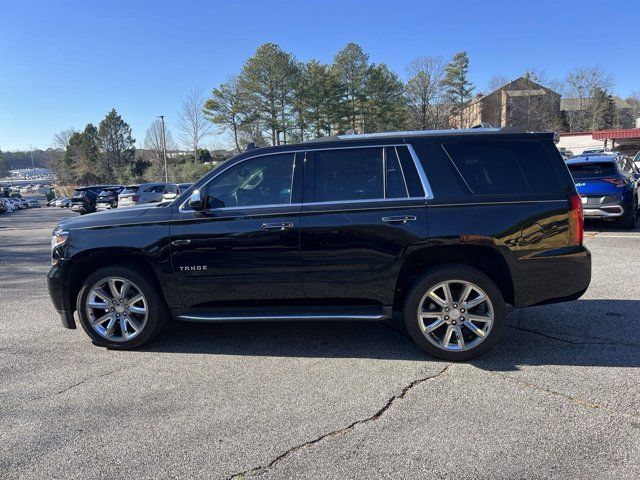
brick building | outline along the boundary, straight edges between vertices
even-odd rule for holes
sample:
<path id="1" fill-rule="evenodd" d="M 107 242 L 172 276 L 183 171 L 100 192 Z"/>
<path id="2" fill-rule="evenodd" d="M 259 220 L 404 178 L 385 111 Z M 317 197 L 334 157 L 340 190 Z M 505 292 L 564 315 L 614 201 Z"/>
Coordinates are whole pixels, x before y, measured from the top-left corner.
<path id="1" fill-rule="evenodd" d="M 468 128 L 483 123 L 488 123 L 495 127 L 520 126 L 528 130 L 537 130 L 548 129 L 552 126 L 560 126 L 560 103 L 561 99 L 559 94 L 525 77 L 521 77 L 486 95 L 478 95 L 468 103 L 461 114 L 450 116 L 449 120 L 451 128 Z"/>

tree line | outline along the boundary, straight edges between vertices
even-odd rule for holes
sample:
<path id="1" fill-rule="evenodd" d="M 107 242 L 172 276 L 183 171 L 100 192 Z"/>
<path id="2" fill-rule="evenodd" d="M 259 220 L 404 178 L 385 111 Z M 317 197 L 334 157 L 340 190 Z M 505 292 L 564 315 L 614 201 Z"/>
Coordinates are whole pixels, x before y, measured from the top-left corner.
<path id="1" fill-rule="evenodd" d="M 223 132 L 230 132 L 235 148 L 240 151 L 250 142 L 260 145 L 279 145 L 327 135 L 409 129 L 417 130 L 447 128 L 453 123 L 463 124 L 463 110 L 477 90 L 469 78 L 470 60 L 466 52 L 458 52 L 447 62 L 440 57 L 419 57 L 407 67 L 406 83 L 384 63 L 374 64 L 359 45 L 351 42 L 335 55 L 330 65 L 314 60 L 302 62 L 272 42 L 259 47 L 253 56 L 246 60 L 240 72 L 214 89 L 204 106 L 205 116 Z M 522 74 L 526 78 L 562 94 L 564 98 L 576 98 L 581 102 L 580 109 L 561 116 L 556 105 L 534 105 L 533 99 L 521 116 L 532 120 L 536 128 L 572 131 L 632 126 L 631 114 L 627 111 L 625 117 L 617 110 L 611 91 L 614 78 L 597 67 L 570 70 L 562 81 L 549 81 L 543 72 L 530 69 Z M 509 83 L 509 78 L 497 74 L 490 80 L 488 93 Z M 627 100 L 637 112 L 639 102 L 635 94 Z"/>
<path id="2" fill-rule="evenodd" d="M 240 72 L 212 90 L 208 98 L 202 90 L 194 89 L 184 97 L 177 115 L 178 141 L 174 140 L 171 130 L 165 130 L 169 179 L 173 181 L 192 181 L 212 167 L 210 162 L 225 160 L 232 153 L 224 151 L 211 152 L 203 148 L 204 139 L 217 129 L 230 134 L 235 150 L 242 151 L 249 142 L 257 146 L 286 144 L 328 135 L 399 130 L 420 130 L 448 128 L 458 120 L 462 124 L 463 110 L 479 91 L 470 80 L 470 60 L 467 52 L 458 52 L 447 62 L 442 57 L 424 56 L 416 59 L 407 66 L 404 80 L 384 63 L 375 64 L 358 44 L 350 43 L 336 53 L 329 65 L 316 60 L 300 61 L 274 43 L 261 45 L 244 64 Z M 154 120 L 146 132 L 142 149 L 136 150 L 130 127 L 116 111 L 112 109 L 98 125 L 88 124 L 83 131 L 65 130 L 54 136 L 54 146 L 62 153 L 51 164 L 61 182 L 82 184 L 160 180 L 164 178 L 163 143 L 161 120 Z M 523 74 L 526 79 L 544 86 L 578 102 L 580 107 L 560 117 L 557 108 L 544 103 L 521 103 L 517 117 L 524 128 L 572 131 L 593 130 L 631 126 L 634 117 L 640 116 L 640 98 L 636 93 L 626 100 L 635 109 L 625 118 L 620 115 L 611 92 L 614 82 L 613 77 L 597 67 L 570 70 L 562 81 L 549 80 L 543 72 L 530 69 Z M 510 82 L 504 75 L 495 75 L 488 84 L 488 93 Z"/>

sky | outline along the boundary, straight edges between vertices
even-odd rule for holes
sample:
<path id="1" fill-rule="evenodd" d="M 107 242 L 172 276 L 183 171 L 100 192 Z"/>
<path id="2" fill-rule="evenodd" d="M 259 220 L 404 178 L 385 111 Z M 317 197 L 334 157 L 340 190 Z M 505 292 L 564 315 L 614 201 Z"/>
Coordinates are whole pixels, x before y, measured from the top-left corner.
<path id="1" fill-rule="evenodd" d="M 615 76 L 614 94 L 624 97 L 640 89 L 640 61 L 638 29 L 640 22 L 640 2 L 636 1 L 434 1 L 280 1 L 276 0 L 216 1 L 115 0 L 103 1 L 0 0 L 0 150 L 12 150 L 51 147 L 54 134 L 71 126 L 81 131 L 87 123 L 97 124 L 114 107 L 131 126 L 138 145 L 142 144 L 146 130 L 158 115 L 164 115 L 175 140 L 179 138 L 175 120 L 183 97 L 194 87 L 208 91 L 240 71 L 244 62 L 262 43 L 275 42 L 301 60 L 317 59 L 330 64 L 335 53 L 349 42 L 359 43 L 374 63 L 384 63 L 404 78 L 406 66 L 418 56 L 441 56 L 446 59 L 465 49 L 470 56 L 470 76 L 478 90 L 486 93 L 489 80 L 496 73 L 514 79 L 530 68 L 544 71 L 548 79 L 560 79 L 573 68 L 597 65 Z M 213 148 L 231 144 L 228 134 L 216 134 L 206 141 Z"/>

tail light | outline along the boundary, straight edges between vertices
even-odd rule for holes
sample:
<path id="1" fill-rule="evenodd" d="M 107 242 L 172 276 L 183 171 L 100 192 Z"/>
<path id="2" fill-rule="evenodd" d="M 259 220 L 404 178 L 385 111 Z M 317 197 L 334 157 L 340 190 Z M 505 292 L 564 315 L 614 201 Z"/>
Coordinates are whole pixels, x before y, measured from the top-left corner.
<path id="1" fill-rule="evenodd" d="M 582 201 L 580 196 L 576 193 L 571 193 L 569 199 L 570 208 L 569 217 L 569 235 L 570 245 L 582 245 L 584 234 L 584 222 Z"/>
<path id="2" fill-rule="evenodd" d="M 602 180 L 615 185 L 618 187 L 623 187 L 626 185 L 626 181 L 624 179 L 618 178 L 603 178 Z"/>
<path id="3" fill-rule="evenodd" d="M 132 195 L 131 198 L 132 201 L 134 202 L 138 201 L 139 197 L 138 195 Z"/>

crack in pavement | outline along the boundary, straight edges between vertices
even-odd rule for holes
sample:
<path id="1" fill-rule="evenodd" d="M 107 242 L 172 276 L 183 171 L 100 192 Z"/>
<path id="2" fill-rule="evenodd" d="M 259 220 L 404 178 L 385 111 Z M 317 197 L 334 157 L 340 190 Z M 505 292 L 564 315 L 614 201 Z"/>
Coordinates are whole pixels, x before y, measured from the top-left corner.
<path id="1" fill-rule="evenodd" d="M 636 348 L 640 347 L 640 344 L 624 342 L 620 342 L 597 337 L 586 337 L 574 336 L 574 338 L 592 340 L 598 340 L 596 341 L 575 341 L 542 332 L 513 325 L 506 325 L 508 328 L 545 337 L 554 340 L 575 345 L 615 345 Z"/>
<path id="2" fill-rule="evenodd" d="M 511 377 L 507 375 L 492 371 L 484 370 L 488 374 L 493 375 L 504 380 L 524 386 L 532 389 L 568 400 L 575 404 L 593 409 L 601 410 L 611 414 L 623 417 L 636 421 L 640 418 L 640 416 L 621 412 L 599 403 L 585 400 L 554 390 L 546 388 L 531 382 Z"/>
<path id="3" fill-rule="evenodd" d="M 46 398 L 53 397 L 62 394 L 79 386 L 87 382 L 88 381 L 105 377 L 123 370 L 130 367 L 128 365 L 124 367 L 120 367 L 103 373 L 98 375 L 87 377 L 80 381 L 76 383 L 64 388 L 61 390 L 31 398 L 25 400 L 6 407 L 7 408 L 12 408 L 21 406 L 28 403 Z"/>
<path id="4" fill-rule="evenodd" d="M 432 375 L 415 380 L 407 385 L 398 393 L 389 398 L 385 405 L 372 415 L 363 419 L 357 420 L 346 427 L 326 433 L 314 439 L 295 446 L 280 454 L 265 465 L 258 466 L 229 476 L 226 480 L 241 479 L 248 475 L 254 475 L 262 473 L 268 470 L 285 459 L 292 454 L 298 451 L 322 441 L 348 432 L 357 426 L 378 420 L 382 416 L 393 406 L 395 402 L 404 398 L 416 386 L 444 375 L 453 364 L 449 364 L 438 372 Z"/>

